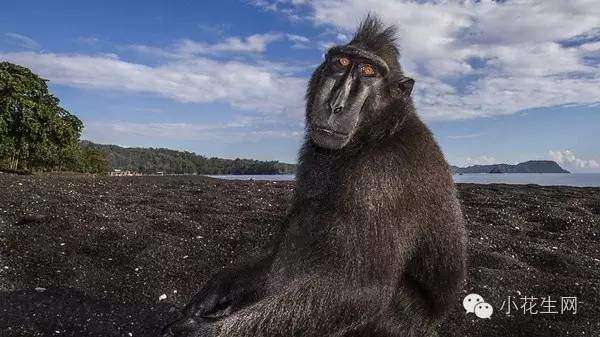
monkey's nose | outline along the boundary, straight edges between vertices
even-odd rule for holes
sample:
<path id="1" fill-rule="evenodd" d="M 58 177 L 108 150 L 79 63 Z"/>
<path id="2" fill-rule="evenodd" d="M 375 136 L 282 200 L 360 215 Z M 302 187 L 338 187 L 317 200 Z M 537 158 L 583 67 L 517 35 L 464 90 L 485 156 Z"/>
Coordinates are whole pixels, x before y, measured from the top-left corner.
<path id="1" fill-rule="evenodd" d="M 338 114 L 342 112 L 343 110 L 343 106 L 337 106 L 339 107 L 335 107 L 333 110 L 333 113 L 336 114 Z"/>

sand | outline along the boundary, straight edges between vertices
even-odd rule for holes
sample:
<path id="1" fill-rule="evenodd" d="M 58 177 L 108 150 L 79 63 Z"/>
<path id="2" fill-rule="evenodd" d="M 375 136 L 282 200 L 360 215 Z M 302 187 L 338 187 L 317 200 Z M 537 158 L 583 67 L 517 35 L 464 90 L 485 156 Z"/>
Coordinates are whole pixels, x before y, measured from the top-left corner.
<path id="1" fill-rule="evenodd" d="M 227 265 L 239 262 L 261 252 L 268 243 L 284 214 L 294 186 L 293 182 L 225 181 L 202 177 L 101 177 L 59 174 L 24 176 L 0 173 L 0 336 L 156 336 L 161 326 L 174 317 L 178 308 L 184 305 L 210 275 Z M 469 271 L 463 294 L 440 330 L 440 336 L 600 336 L 600 188 L 590 188 L 460 184 L 459 189 L 469 233 Z M 480 319 L 462 309 L 462 296 L 476 292 L 496 309 L 490 319 Z M 519 306 L 526 302 L 521 297 L 534 297 L 538 313 L 524 312 L 522 307 L 507 313 L 506 302 L 509 297 Z M 577 297 L 577 311 L 560 312 L 561 297 Z M 543 313 L 542 297 L 554 300 L 557 314 Z"/>

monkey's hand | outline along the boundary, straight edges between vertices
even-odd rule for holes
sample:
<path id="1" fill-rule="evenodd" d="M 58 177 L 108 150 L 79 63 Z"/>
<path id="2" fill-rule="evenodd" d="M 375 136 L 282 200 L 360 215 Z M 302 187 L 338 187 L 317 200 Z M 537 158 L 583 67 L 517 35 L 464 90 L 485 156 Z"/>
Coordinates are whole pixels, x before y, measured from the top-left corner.
<path id="1" fill-rule="evenodd" d="M 166 327 L 163 331 L 164 336 L 186 336 L 185 332 L 198 330 L 203 323 L 213 322 L 229 315 L 239 309 L 258 300 L 262 296 L 265 278 L 273 259 L 269 256 L 245 265 L 224 270 L 211 278 L 192 299 L 190 303 L 185 307 L 179 319 Z"/>
<path id="2" fill-rule="evenodd" d="M 215 337 L 218 333 L 218 329 L 215 325 L 205 321 L 199 320 L 195 320 L 191 318 L 182 319 L 171 324 L 163 329 L 161 337 Z"/>
<path id="3" fill-rule="evenodd" d="M 255 292 L 254 286 L 251 282 L 247 282 L 247 278 L 243 276 L 237 275 L 236 270 L 228 270 L 217 275 L 212 279 L 196 294 L 185 308 L 183 312 L 184 317 L 211 319 L 217 319 L 221 317 L 229 315 L 235 308 L 239 308 L 249 301 Z"/>
<path id="4" fill-rule="evenodd" d="M 199 334 L 199 331 L 204 331 L 203 327 L 214 321 L 231 314 L 235 309 L 243 306 L 252 292 L 252 289 L 248 289 L 250 285 L 242 279 L 234 279 L 237 268 L 234 270 L 227 270 L 216 275 L 207 282 L 184 309 L 178 320 L 170 324 L 163 329 L 163 337 L 179 336 L 203 336 L 207 334 Z"/>

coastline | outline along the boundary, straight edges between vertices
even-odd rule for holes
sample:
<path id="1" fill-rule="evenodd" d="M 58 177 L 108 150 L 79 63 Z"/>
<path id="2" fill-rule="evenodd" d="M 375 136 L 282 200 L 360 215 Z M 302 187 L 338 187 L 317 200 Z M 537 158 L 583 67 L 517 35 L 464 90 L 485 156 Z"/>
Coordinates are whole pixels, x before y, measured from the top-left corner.
<path id="1" fill-rule="evenodd" d="M 600 187 L 600 173 L 505 173 L 501 174 L 491 173 L 465 173 L 463 174 L 453 174 L 454 183 L 498 184 L 511 184 L 524 185 L 531 184 L 543 186 L 599 187 Z M 216 178 L 230 180 L 263 180 L 294 181 L 294 175 L 207 175 L 205 176 Z"/>

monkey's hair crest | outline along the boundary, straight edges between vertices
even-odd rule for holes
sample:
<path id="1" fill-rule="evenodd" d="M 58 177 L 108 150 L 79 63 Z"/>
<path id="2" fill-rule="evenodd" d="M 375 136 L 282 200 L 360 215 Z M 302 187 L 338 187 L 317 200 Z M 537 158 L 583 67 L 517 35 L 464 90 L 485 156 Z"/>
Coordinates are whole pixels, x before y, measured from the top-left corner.
<path id="1" fill-rule="evenodd" d="M 391 70 L 396 70 L 400 68 L 398 60 L 399 56 L 399 52 L 396 43 L 397 39 L 396 37 L 398 30 L 395 25 L 386 26 L 380 18 L 373 14 L 368 14 L 361 23 L 357 31 L 349 45 L 360 47 L 381 56 L 387 63 Z"/>

